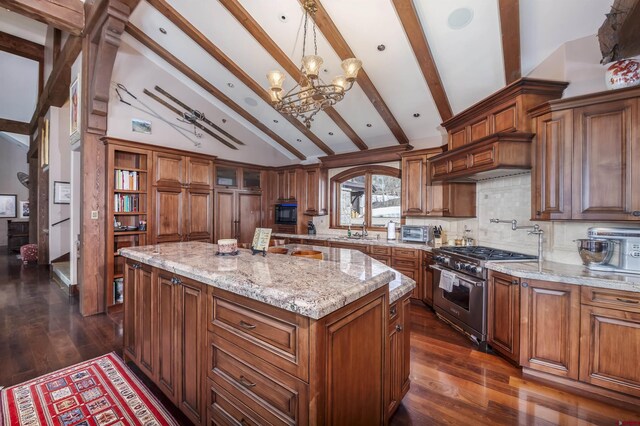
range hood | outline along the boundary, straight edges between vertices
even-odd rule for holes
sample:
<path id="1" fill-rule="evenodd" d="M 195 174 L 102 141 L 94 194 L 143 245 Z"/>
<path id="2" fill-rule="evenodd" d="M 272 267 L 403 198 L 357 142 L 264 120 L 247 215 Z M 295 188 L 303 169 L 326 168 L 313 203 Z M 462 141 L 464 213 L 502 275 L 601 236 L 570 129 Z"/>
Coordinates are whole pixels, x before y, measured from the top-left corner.
<path id="1" fill-rule="evenodd" d="M 455 182 L 467 182 L 512 175 L 522 171 L 530 170 L 532 166 L 532 141 L 534 134 L 526 132 L 503 132 L 493 134 L 477 140 L 472 143 L 430 158 L 429 163 L 429 176 L 432 182 L 444 181 Z"/>

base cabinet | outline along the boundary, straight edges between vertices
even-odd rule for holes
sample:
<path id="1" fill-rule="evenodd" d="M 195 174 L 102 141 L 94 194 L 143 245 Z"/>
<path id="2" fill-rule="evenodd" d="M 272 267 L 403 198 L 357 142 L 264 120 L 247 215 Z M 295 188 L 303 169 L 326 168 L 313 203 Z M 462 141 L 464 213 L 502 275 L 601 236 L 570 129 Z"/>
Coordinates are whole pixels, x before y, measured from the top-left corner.
<path id="1" fill-rule="evenodd" d="M 389 313 L 389 382 L 388 389 L 389 395 L 387 399 L 388 403 L 388 414 L 390 418 L 397 409 L 401 401 L 408 391 L 410 386 L 410 381 L 409 377 L 410 369 L 410 298 L 406 297 L 397 301 L 390 306 Z"/>
<path id="2" fill-rule="evenodd" d="M 520 279 L 502 273 L 492 272 L 489 277 L 488 290 L 487 318 L 488 330 L 488 342 L 494 350 L 500 353 L 514 362 L 519 362 L 520 346 Z"/>
<path id="3" fill-rule="evenodd" d="M 263 202 L 263 198 L 262 193 L 258 193 L 224 189 L 224 190 L 216 189 L 214 198 L 215 224 L 214 240 L 233 238 L 231 239 L 237 239 L 240 244 L 252 242 L 255 229 L 262 226 L 263 220 L 262 210 Z"/>

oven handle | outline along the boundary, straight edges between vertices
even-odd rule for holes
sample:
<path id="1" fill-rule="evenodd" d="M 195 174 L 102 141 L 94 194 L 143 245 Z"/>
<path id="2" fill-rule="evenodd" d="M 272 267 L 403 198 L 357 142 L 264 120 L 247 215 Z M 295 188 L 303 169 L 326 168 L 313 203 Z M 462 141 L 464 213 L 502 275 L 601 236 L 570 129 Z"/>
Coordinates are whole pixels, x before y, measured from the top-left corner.
<path id="1" fill-rule="evenodd" d="M 480 286 L 481 288 L 484 284 L 484 281 L 476 281 L 468 279 L 453 271 L 446 270 L 449 272 L 455 273 L 458 278 L 459 279 L 463 281 L 471 284 L 475 286 Z M 441 271 L 439 272 L 446 271 L 442 268 L 436 265 L 429 265 L 430 268 L 434 270 Z"/>

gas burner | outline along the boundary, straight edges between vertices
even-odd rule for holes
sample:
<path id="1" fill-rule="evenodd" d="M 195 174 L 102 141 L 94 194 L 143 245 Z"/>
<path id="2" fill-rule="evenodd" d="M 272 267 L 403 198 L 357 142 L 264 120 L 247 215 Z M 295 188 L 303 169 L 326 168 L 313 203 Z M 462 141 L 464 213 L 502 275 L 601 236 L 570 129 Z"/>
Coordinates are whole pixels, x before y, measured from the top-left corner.
<path id="1" fill-rule="evenodd" d="M 514 252 L 482 246 L 446 246 L 439 249 L 442 252 L 461 255 L 474 259 L 492 261 L 499 261 L 532 260 L 536 260 L 537 256 Z"/>

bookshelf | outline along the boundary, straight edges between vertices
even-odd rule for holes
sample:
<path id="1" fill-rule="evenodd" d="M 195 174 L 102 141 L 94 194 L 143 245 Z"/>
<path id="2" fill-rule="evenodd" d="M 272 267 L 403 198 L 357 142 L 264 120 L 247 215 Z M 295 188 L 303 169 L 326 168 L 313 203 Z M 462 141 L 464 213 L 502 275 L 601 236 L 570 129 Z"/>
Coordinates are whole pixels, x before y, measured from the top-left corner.
<path id="1" fill-rule="evenodd" d="M 149 151 L 107 142 L 108 151 L 107 160 L 108 189 L 107 194 L 107 234 L 106 257 L 107 272 L 105 300 L 108 312 L 121 309 L 125 292 L 123 288 L 125 260 L 116 252 L 121 248 L 144 245 L 148 244 L 149 222 L 149 196 L 151 152 Z"/>

